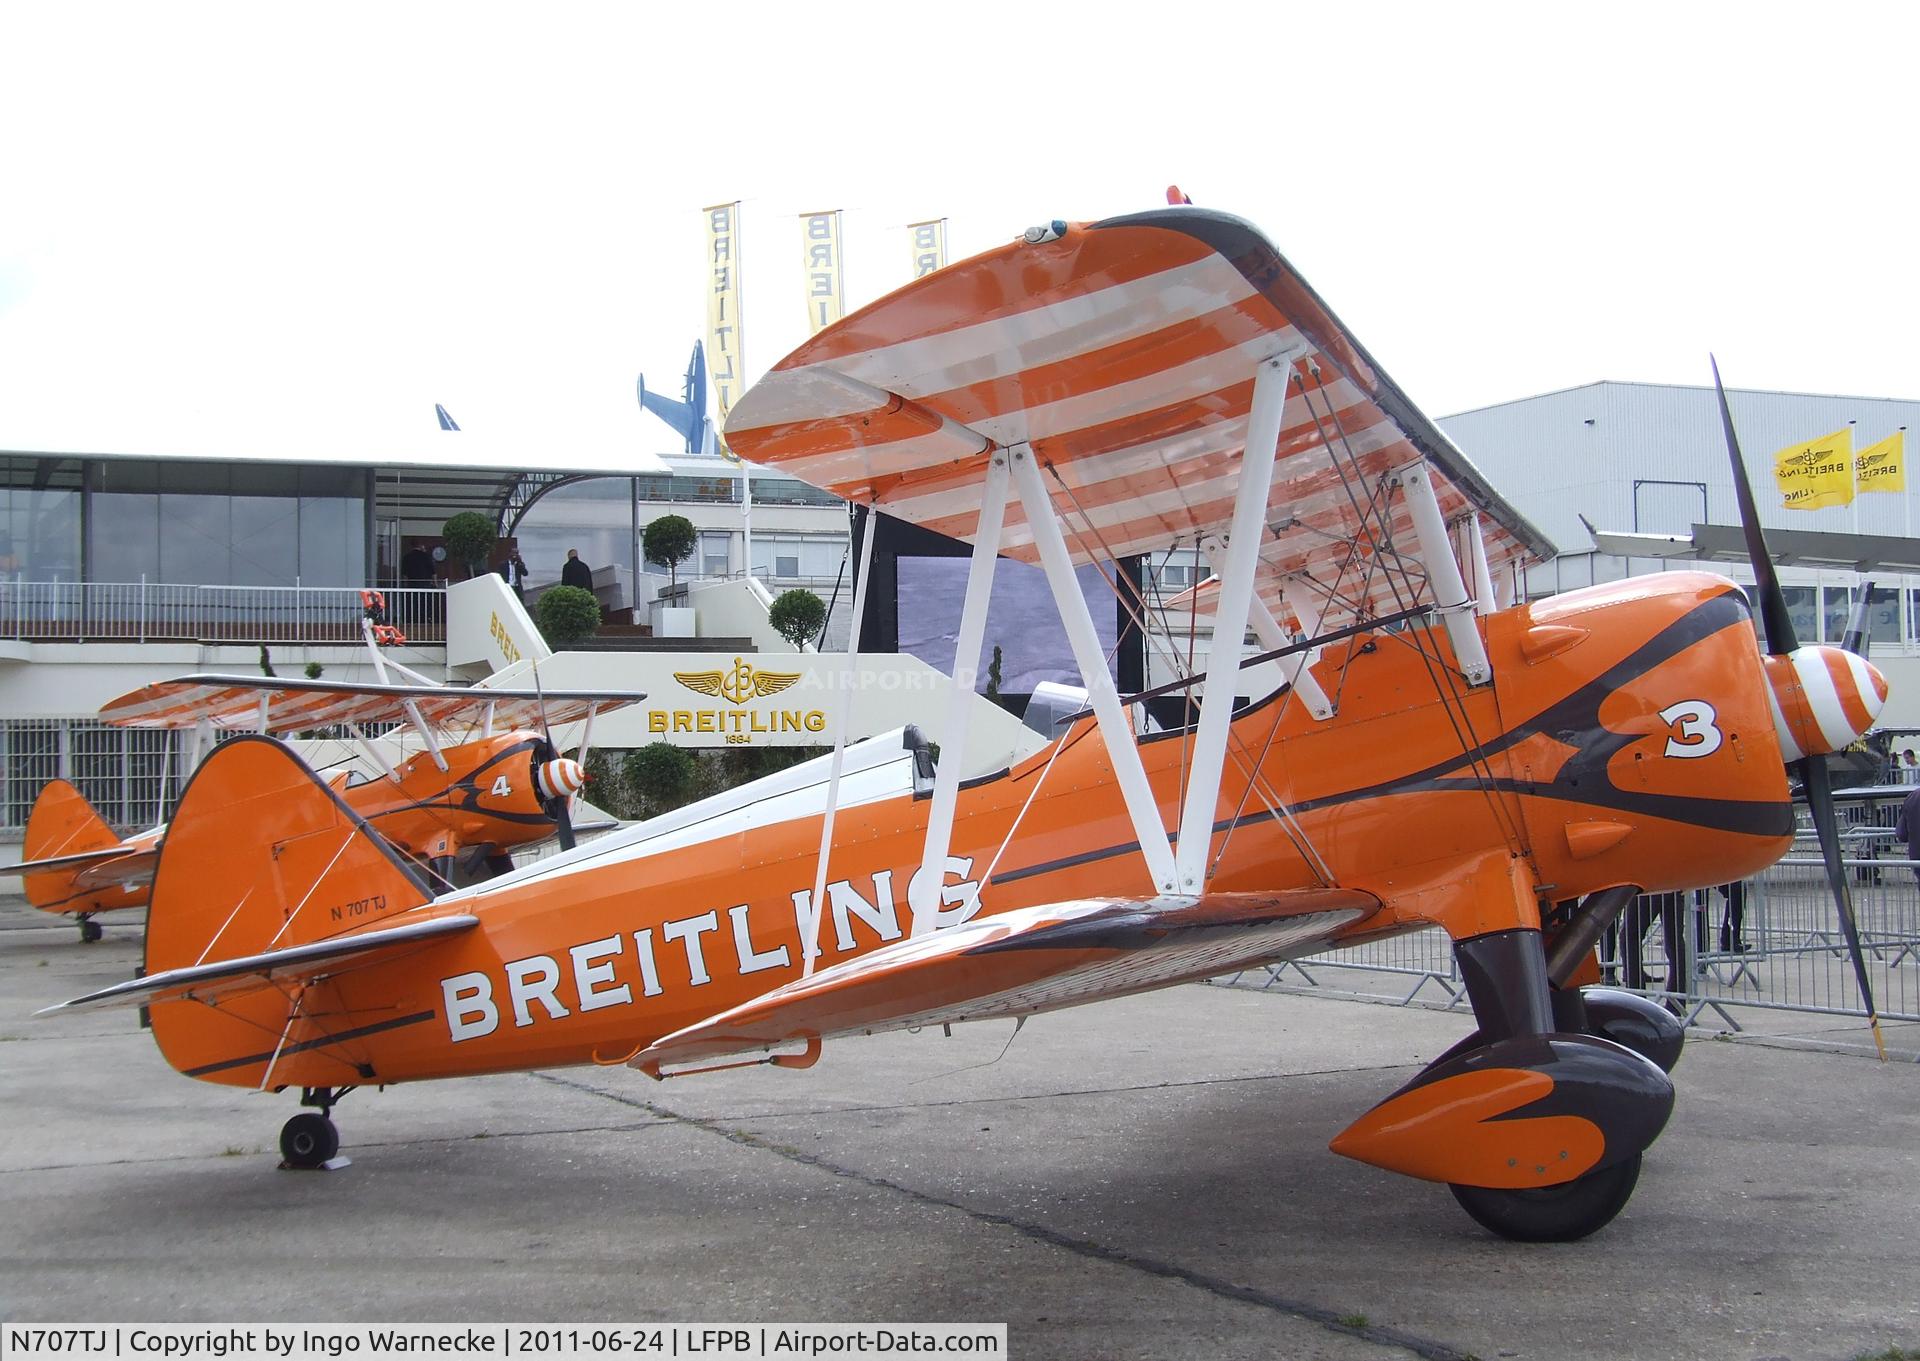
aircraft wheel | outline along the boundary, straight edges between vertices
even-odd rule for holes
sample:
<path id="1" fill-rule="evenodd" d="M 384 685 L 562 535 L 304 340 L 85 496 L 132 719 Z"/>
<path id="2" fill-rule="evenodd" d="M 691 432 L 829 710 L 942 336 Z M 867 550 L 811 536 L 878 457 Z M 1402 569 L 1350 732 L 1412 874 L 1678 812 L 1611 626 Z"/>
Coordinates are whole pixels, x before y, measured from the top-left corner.
<path id="1" fill-rule="evenodd" d="M 1543 1188 L 1500 1189 L 1452 1184 L 1449 1189 L 1468 1214 L 1484 1227 L 1507 1239 L 1528 1242 L 1564 1242 L 1582 1239 L 1608 1224 L 1626 1205 L 1636 1185 L 1642 1162 L 1640 1153 L 1616 1164 L 1590 1172 L 1572 1182 Z"/>
<path id="2" fill-rule="evenodd" d="M 80 938 L 82 943 L 95 943 L 103 938 L 103 928 L 96 922 L 88 917 L 83 917 L 79 920 Z"/>
<path id="3" fill-rule="evenodd" d="M 318 1168 L 334 1157 L 338 1151 L 339 1141 L 338 1132 L 332 1121 L 324 1115 L 303 1111 L 289 1119 L 283 1127 L 280 1137 L 280 1146 L 286 1167 L 304 1169 Z"/>

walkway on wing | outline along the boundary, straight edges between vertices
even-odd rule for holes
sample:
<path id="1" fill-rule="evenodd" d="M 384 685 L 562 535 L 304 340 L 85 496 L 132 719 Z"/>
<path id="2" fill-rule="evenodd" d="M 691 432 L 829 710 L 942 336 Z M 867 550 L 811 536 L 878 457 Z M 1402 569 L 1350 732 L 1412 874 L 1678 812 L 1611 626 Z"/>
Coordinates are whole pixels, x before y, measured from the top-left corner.
<path id="1" fill-rule="evenodd" d="M 82 948 L 67 927 L 6 903 L 0 917 L 0 1268 L 11 1318 L 151 1316 L 165 1279 L 200 1318 L 419 1318 L 1008 1320 L 1014 1357 L 1551 1357 L 1852 1356 L 1920 1343 L 1907 1265 L 1920 1257 L 1920 1067 L 1700 1042 L 1680 1063 L 1681 1105 L 1623 1218 L 1590 1243 L 1528 1250 L 1488 1239 L 1445 1193 L 1332 1157 L 1325 1139 L 1466 1028 L 1462 1015 L 1189 987 L 1033 1020 L 1005 1056 L 1006 1023 L 845 1043 L 806 1073 L 746 1071 L 656 1086 L 625 1070 L 568 1070 L 355 1094 L 337 1112 L 355 1165 L 337 1176 L 277 1174 L 268 1149 L 292 1105 L 171 1075 L 130 1014 L 101 1013 L 54 1026 L 23 1019 L 31 1007 L 126 976 L 139 956 L 137 930 Z"/>

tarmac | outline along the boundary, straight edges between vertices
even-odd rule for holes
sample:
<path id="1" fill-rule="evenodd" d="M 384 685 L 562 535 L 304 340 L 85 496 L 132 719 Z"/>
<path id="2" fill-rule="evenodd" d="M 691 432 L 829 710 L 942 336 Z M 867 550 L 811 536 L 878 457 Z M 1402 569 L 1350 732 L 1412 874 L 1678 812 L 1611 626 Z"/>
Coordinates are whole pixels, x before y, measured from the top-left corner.
<path id="1" fill-rule="evenodd" d="M 839 1042 L 809 1071 L 751 1069 L 656 1084 L 626 1068 L 551 1071 L 354 1093 L 335 1112 L 351 1167 L 321 1174 L 277 1171 L 276 1135 L 296 1101 L 186 1080 L 168 1069 L 131 1011 L 30 1020 L 33 1009 L 131 975 L 141 956 L 138 917 L 111 919 L 99 945 L 13 901 L 0 904 L 0 1316 L 11 1321 L 827 1321 L 1006 1321 L 1012 1358 L 1853 1358 L 1920 1346 L 1920 1064 L 1707 1040 L 1691 1043 L 1676 1073 L 1679 1105 L 1621 1218 L 1580 1244 L 1527 1246 L 1497 1240 L 1468 1219 L 1446 1191 L 1333 1156 L 1326 1141 L 1470 1027 L 1466 1015 L 1195 985 L 1035 1018 L 1015 1037 L 1008 1022 Z"/>

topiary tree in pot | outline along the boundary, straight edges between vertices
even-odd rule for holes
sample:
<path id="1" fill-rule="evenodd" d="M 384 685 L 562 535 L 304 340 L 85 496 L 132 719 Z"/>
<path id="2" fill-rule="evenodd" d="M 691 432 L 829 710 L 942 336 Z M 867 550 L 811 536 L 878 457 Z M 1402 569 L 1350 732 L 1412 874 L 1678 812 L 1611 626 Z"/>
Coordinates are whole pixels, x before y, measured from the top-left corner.
<path id="1" fill-rule="evenodd" d="M 551 588 L 540 596 L 535 609 L 535 623 L 550 646 L 558 648 L 591 636 L 598 630 L 601 622 L 600 608 L 592 593 L 581 588 L 561 585 Z"/>
<path id="2" fill-rule="evenodd" d="M 468 577 L 476 577 L 484 570 L 496 543 L 493 523 L 483 513 L 464 511 L 451 516 L 442 524 L 441 539 L 449 558 L 465 567 Z"/>
<path id="3" fill-rule="evenodd" d="M 645 561 L 668 569 L 670 574 L 670 590 L 677 590 L 677 566 L 692 556 L 697 544 L 697 532 L 691 520 L 679 515 L 664 515 L 649 523 L 643 533 L 642 548 Z"/>
<path id="4" fill-rule="evenodd" d="M 818 637 L 826 620 L 826 606 L 816 594 L 803 588 L 795 588 L 784 592 L 774 600 L 769 610 L 769 621 L 774 630 L 796 649 Z"/>

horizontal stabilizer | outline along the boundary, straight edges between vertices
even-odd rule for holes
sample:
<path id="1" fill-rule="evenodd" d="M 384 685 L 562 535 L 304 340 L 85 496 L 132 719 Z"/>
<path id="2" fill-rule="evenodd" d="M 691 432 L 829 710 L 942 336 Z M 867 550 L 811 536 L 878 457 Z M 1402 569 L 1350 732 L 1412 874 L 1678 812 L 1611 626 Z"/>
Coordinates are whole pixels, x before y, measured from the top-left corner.
<path id="1" fill-rule="evenodd" d="M 472 929 L 480 923 L 474 916 L 456 915 L 383 928 L 235 958 L 167 970 L 131 980 L 37 1011 L 38 1016 L 187 999 L 206 1001 L 225 995 L 255 988 L 274 978 L 289 977 L 309 979 L 350 961 L 360 961 Z"/>
<path id="2" fill-rule="evenodd" d="M 119 845 L 102 849 L 24 861 L 0 867 L 0 875 L 30 874 L 43 872 L 80 869 L 125 857 L 130 853 Z"/>
<path id="3" fill-rule="evenodd" d="M 205 674 L 188 676 L 144 686 L 112 700 L 100 710 L 103 721 L 120 726 L 163 729 L 192 729 L 203 719 L 222 729 L 282 734 L 337 724 L 407 723 L 412 706 L 424 722 L 441 726 L 478 720 L 491 707 L 496 729 L 543 728 L 579 722 L 590 710 L 603 714 L 646 698 L 644 692 L 551 690 L 319 681 L 258 676 Z"/>
<path id="4" fill-rule="evenodd" d="M 1071 901 L 1019 909 L 887 945 L 663 1038 L 629 1061 L 656 1078 L 662 1065 L 692 1063 L 802 1041 L 998 1017 L 1021 1016 L 1193 980 L 1320 950 L 1341 929 L 1379 906 L 1371 894 L 1334 888 L 1258 893 Z"/>

